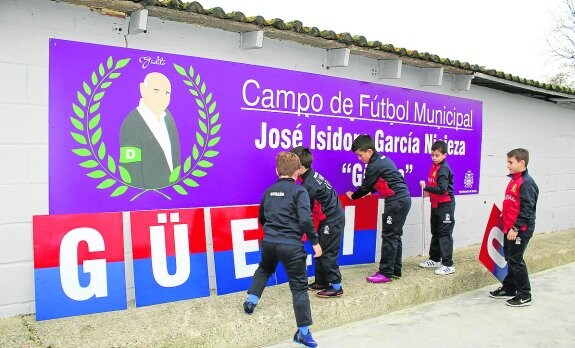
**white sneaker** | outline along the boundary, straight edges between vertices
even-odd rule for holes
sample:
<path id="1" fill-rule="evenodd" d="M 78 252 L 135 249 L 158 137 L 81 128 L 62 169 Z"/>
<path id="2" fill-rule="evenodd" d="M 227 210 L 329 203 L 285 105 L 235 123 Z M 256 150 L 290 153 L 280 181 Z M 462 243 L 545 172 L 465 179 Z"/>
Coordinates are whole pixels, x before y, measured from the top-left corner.
<path id="1" fill-rule="evenodd" d="M 439 269 L 435 270 L 435 274 L 440 275 L 447 275 L 455 273 L 455 268 L 454 266 L 448 267 L 450 266 L 444 266 Z"/>
<path id="2" fill-rule="evenodd" d="M 420 263 L 419 266 L 423 268 L 437 268 L 441 266 L 441 264 L 440 262 L 436 262 L 432 260 L 427 260 L 427 261 Z"/>

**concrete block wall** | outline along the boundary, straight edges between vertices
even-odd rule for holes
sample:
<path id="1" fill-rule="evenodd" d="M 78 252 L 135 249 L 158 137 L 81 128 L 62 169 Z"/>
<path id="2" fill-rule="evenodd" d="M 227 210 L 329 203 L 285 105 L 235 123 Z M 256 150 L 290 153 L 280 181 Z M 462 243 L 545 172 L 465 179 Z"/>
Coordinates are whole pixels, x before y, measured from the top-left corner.
<path id="1" fill-rule="evenodd" d="M 54 38 L 164 52 L 288 69 L 414 89 L 483 101 L 483 129 L 480 194 L 457 197 L 455 247 L 477 244 L 481 241 L 486 219 L 494 202 L 500 204 L 507 181 L 506 152 L 515 147 L 527 147 L 531 153 L 530 171 L 539 185 L 541 193 L 538 208 L 538 232 L 547 232 L 575 227 L 575 112 L 547 102 L 472 85 L 470 92 L 452 91 L 453 76 L 445 73 L 442 86 L 421 86 L 422 70 L 416 67 L 404 65 L 401 79 L 379 80 L 376 73 L 378 62 L 374 59 L 352 55 L 347 68 L 325 68 L 326 50 L 265 37 L 263 49 L 243 50 L 239 48 L 241 34 L 197 25 L 172 22 L 158 18 L 149 17 L 147 34 L 126 35 L 130 19 L 104 15 L 90 8 L 47 0 L 0 0 L 0 128 L 0 262 L 0 318 L 34 311 L 32 215 L 48 214 L 48 47 L 48 39 Z M 421 253 L 421 198 L 414 198 L 404 232 L 404 256 L 412 256 Z M 133 298 L 131 271 L 128 264 L 128 297 Z M 424 220 L 429 218 L 428 202 L 425 207 Z M 127 260 L 131 259 L 130 250 L 126 248 Z"/>

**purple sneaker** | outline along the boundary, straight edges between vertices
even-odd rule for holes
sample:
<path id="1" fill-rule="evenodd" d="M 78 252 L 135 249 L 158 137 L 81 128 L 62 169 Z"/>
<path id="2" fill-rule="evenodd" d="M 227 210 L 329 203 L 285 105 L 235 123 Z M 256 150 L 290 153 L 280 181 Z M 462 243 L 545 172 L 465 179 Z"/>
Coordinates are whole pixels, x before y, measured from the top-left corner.
<path id="1" fill-rule="evenodd" d="M 376 272 L 374 275 L 367 277 L 367 281 L 373 283 L 385 283 L 393 281 L 380 273 L 381 272 Z"/>

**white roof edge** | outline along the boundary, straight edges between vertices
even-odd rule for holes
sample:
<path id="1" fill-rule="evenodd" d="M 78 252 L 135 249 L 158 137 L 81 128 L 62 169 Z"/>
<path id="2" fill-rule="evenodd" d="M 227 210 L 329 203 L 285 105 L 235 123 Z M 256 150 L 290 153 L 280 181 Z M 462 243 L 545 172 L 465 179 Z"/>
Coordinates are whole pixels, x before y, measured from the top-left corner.
<path id="1" fill-rule="evenodd" d="M 538 93 L 550 95 L 570 99 L 575 99 L 575 95 L 568 94 L 549 90 L 542 88 L 531 86 L 513 81 L 492 76 L 483 73 L 475 72 L 474 76 L 484 79 L 503 84 L 519 88 L 533 91 Z M 560 99 L 559 97 L 555 99 Z"/>

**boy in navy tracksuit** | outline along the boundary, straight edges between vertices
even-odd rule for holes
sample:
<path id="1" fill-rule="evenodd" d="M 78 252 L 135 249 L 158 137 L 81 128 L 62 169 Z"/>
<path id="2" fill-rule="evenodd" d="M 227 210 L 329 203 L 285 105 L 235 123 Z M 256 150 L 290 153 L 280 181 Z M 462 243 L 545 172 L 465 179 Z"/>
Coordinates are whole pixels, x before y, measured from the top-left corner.
<path id="1" fill-rule="evenodd" d="M 252 314 L 270 277 L 274 273 L 279 262 L 283 264 L 287 274 L 292 297 L 294 311 L 298 329 L 294 336 L 294 341 L 309 347 L 317 346 L 308 328 L 312 323 L 311 309 L 307 289 L 308 285 L 306 263 L 307 255 L 300 240 L 305 232 L 313 247 L 316 258 L 321 256 L 322 252 L 314 226 L 310 210 L 309 195 L 304 188 L 295 184 L 300 168 L 299 158 L 294 153 L 280 152 L 276 159 L 276 170 L 279 180 L 266 190 L 260 205 L 259 214 L 259 221 L 264 230 L 264 237 L 261 246 L 261 261 L 254 275 L 247 299 L 244 303 L 244 311 L 248 314 Z"/>
<path id="2" fill-rule="evenodd" d="M 310 204 L 313 216 L 319 223 L 318 229 L 319 243 L 322 249 L 322 256 L 316 259 L 315 270 L 315 282 L 309 285 L 309 290 L 319 290 L 316 295 L 323 298 L 339 297 L 343 295 L 343 290 L 341 286 L 341 273 L 338 264 L 338 259 L 345 222 L 345 214 L 337 194 L 328 181 L 311 167 L 314 158 L 308 148 L 299 146 L 290 151 L 299 157 L 302 168 L 300 172 L 301 184 L 308 192 L 310 199 Z"/>
<path id="3" fill-rule="evenodd" d="M 352 150 L 363 163 L 367 164 L 362 185 L 355 192 L 347 191 L 347 196 L 351 199 L 358 199 L 376 190 L 385 201 L 385 206 L 382 218 L 382 244 L 379 271 L 366 279 L 371 283 L 388 283 L 393 278 L 400 278 L 402 274 L 402 240 L 403 228 L 406 218 L 411 206 L 411 197 L 407 186 L 402 175 L 392 160 L 387 157 L 378 155 L 373 141 L 369 135 L 360 135 L 352 142 Z"/>
<path id="4" fill-rule="evenodd" d="M 529 160 L 529 154 L 527 150 L 519 148 L 511 151 L 507 154 L 507 167 L 510 173 L 511 180 L 507 186 L 502 211 L 504 240 L 505 258 L 508 264 L 508 272 L 500 288 L 489 293 L 490 298 L 507 298 L 506 304 L 513 307 L 527 306 L 531 304 L 531 289 L 528 274 L 528 270 L 523 257 L 525 250 L 534 231 L 535 226 L 536 208 L 539 191 L 537 186 L 532 177 L 528 174 L 527 167 Z"/>
<path id="5" fill-rule="evenodd" d="M 453 251 L 453 239 L 452 235 L 455 222 L 454 214 L 455 208 L 455 201 L 453 191 L 453 174 L 446 160 L 447 154 L 447 144 L 443 141 L 439 140 L 434 142 L 431 148 L 432 161 L 433 163 L 428 176 L 428 182 L 420 181 L 420 185 L 425 192 L 429 195 L 431 204 L 430 227 L 432 235 L 429 252 L 429 259 L 419 264 L 420 267 L 427 268 L 439 268 L 434 272 L 439 275 L 447 275 L 455 272 L 455 268 L 452 257 Z"/>

